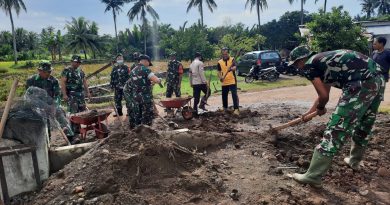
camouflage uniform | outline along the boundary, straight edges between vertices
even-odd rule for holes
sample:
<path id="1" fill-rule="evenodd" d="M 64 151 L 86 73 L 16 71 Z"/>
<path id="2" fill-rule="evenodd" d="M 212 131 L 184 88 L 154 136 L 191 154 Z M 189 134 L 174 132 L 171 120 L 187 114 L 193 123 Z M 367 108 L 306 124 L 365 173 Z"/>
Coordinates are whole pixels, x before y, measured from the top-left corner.
<path id="1" fill-rule="evenodd" d="M 167 84 L 166 97 L 168 98 L 172 97 L 173 92 L 174 92 L 176 97 L 180 97 L 181 96 L 180 85 L 180 76 L 182 73 L 182 65 L 179 61 L 175 60 L 171 60 L 168 64 L 167 77 Z"/>
<path id="2" fill-rule="evenodd" d="M 122 105 L 123 93 L 123 89 L 126 83 L 129 78 L 129 68 L 127 65 L 123 64 L 122 65 L 116 64 L 113 68 L 112 72 L 111 73 L 111 79 L 110 83 L 111 87 L 115 90 L 115 104 L 118 111 L 118 113 L 122 113 Z"/>
<path id="3" fill-rule="evenodd" d="M 80 67 L 76 69 L 72 68 L 74 67 L 69 66 L 64 69 L 61 74 L 61 77 L 65 77 L 67 79 L 66 82 L 66 93 L 69 98 L 68 103 L 68 112 L 72 113 L 76 113 L 85 111 L 86 110 L 86 106 L 83 83 L 85 76 L 84 72 L 82 71 Z"/>
<path id="4" fill-rule="evenodd" d="M 325 156 L 334 156 L 345 142 L 346 138 L 351 138 L 355 144 L 364 147 L 367 145 L 379 106 L 383 98 L 385 86 L 385 82 L 382 74 L 380 66 L 371 59 L 360 53 L 348 50 L 336 50 L 312 55 L 305 63 L 304 73 L 309 80 L 313 80 L 318 77 L 326 84 L 330 84 L 334 87 L 342 89 L 342 95 L 339 100 L 338 104 L 328 123 L 321 142 L 315 149 Z"/>
<path id="5" fill-rule="evenodd" d="M 39 74 L 36 74 L 27 79 L 26 84 L 26 90 L 30 87 L 37 87 L 42 89 L 46 91 L 48 96 L 54 101 L 52 102 L 47 102 L 50 104 L 54 104 L 56 111 L 55 115 L 56 119 L 62 128 L 66 128 L 65 132 L 66 132 L 67 136 L 73 136 L 74 134 L 69 125 L 69 121 L 65 118 L 65 114 L 63 110 L 60 106 L 61 102 L 61 93 L 60 89 L 59 82 L 56 78 L 50 75 L 49 78 L 45 79 L 41 78 Z M 50 62 L 42 62 L 41 61 L 39 70 L 42 70 L 47 72 L 51 72 L 52 70 Z M 49 136 L 50 134 L 50 129 L 49 131 Z"/>
<path id="6" fill-rule="evenodd" d="M 154 111 L 152 91 L 152 85 L 150 81 L 150 77 L 154 75 L 149 68 L 148 68 L 140 64 L 130 72 L 130 77 L 126 84 L 124 88 L 124 94 L 127 106 L 129 107 L 128 111 L 130 127 L 133 128 L 138 125 L 144 124 L 147 125 L 151 125 L 154 118 Z"/>

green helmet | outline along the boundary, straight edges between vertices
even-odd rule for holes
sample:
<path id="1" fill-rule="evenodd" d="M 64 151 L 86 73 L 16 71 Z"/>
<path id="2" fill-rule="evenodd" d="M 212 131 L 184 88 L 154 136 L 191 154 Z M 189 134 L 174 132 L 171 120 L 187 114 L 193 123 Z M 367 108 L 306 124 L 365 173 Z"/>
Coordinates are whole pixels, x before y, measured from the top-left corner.
<path id="1" fill-rule="evenodd" d="M 48 61 L 41 61 L 39 64 L 38 70 L 41 70 L 46 72 L 50 72 L 54 69 L 51 67 L 51 63 Z"/>
<path id="2" fill-rule="evenodd" d="M 312 53 L 309 48 L 310 47 L 304 46 L 298 46 L 291 51 L 290 56 L 289 66 L 293 65 L 296 61 L 306 57 L 310 56 Z"/>

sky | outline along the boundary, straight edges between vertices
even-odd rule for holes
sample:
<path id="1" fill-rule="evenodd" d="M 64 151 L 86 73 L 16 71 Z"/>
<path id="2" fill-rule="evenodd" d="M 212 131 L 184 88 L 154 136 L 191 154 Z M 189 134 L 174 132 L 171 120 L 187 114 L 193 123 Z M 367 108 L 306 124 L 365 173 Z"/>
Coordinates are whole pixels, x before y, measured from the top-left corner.
<path id="1" fill-rule="evenodd" d="M 112 12 L 104 13 L 105 5 L 99 0 L 24 0 L 27 8 L 27 13 L 22 11 L 17 18 L 14 12 L 14 21 L 15 27 L 22 27 L 30 31 L 40 32 L 44 28 L 50 26 L 63 30 L 65 25 L 73 17 L 78 17 L 83 16 L 88 20 L 97 22 L 100 29 L 99 34 L 114 34 L 114 26 Z M 257 23 L 257 16 L 255 8 L 251 13 L 249 8 L 245 10 L 245 4 L 246 0 L 215 0 L 219 7 L 212 13 L 206 8 L 204 8 L 204 23 L 209 27 L 220 26 L 224 24 L 235 24 L 239 22 L 243 23 L 249 27 Z M 187 13 L 186 11 L 188 0 L 154 0 L 150 3 L 160 16 L 159 23 L 170 24 L 176 29 L 186 21 L 190 25 L 198 21 L 200 17 L 197 7 L 192 9 Z M 287 11 L 291 11 L 300 10 L 300 0 L 296 0 L 291 6 L 287 0 L 268 0 L 268 8 L 261 13 L 261 24 L 277 19 Z M 361 13 L 361 6 L 359 0 L 328 0 L 327 11 L 332 7 L 343 5 L 345 10 L 353 16 Z M 130 22 L 126 14 L 132 5 L 128 4 L 123 7 L 123 12 L 119 14 L 117 21 L 118 31 L 128 28 L 132 28 L 134 24 L 139 24 L 139 21 Z M 317 12 L 319 8 L 323 7 L 324 0 L 320 0 L 316 5 L 314 0 L 307 0 L 304 9 L 309 12 Z M 0 9 L 0 30 L 11 30 L 11 26 L 9 16 L 6 16 L 4 11 Z"/>

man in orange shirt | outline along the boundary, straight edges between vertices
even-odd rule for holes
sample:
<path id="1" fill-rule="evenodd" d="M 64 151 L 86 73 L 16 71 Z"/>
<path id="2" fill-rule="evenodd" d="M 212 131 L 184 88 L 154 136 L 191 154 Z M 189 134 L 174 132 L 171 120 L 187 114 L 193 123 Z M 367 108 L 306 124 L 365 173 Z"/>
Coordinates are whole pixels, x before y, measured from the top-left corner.
<path id="1" fill-rule="evenodd" d="M 229 91 L 231 92 L 233 100 L 234 112 L 232 112 L 236 115 L 239 115 L 239 102 L 237 92 L 237 82 L 235 73 L 236 69 L 236 63 L 233 57 L 230 57 L 228 48 L 224 47 L 221 51 L 222 53 L 222 57 L 223 58 L 218 61 L 218 76 L 220 80 L 222 83 L 222 94 L 223 110 L 226 111 L 228 107 L 228 97 Z"/>

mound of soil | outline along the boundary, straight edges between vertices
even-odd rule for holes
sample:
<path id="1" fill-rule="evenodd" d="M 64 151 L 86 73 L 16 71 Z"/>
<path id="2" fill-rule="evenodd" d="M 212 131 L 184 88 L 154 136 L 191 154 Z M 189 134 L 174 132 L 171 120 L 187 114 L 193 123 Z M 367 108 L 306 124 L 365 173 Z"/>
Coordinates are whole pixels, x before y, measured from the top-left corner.
<path id="1" fill-rule="evenodd" d="M 30 204 L 180 204 L 186 202 L 209 202 L 216 201 L 219 195 L 215 186 L 210 181 L 204 159 L 197 155 L 169 140 L 164 139 L 156 132 L 148 127 L 140 127 L 133 132 L 112 134 L 101 146 L 97 147 L 82 157 L 74 161 L 65 168 L 51 177 L 45 185 L 43 189 Z M 206 193 L 213 198 L 204 197 Z"/>

